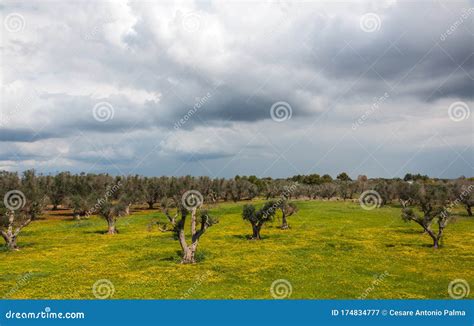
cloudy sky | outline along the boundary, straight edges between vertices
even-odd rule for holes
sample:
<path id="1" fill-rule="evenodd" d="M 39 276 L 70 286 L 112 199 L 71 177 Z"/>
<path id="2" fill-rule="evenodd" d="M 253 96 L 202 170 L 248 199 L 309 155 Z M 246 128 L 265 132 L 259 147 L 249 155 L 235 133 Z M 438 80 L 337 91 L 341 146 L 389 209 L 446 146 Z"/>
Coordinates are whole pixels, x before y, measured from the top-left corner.
<path id="1" fill-rule="evenodd" d="M 0 169 L 20 171 L 30 168 L 47 173 L 68 170 L 74 172 L 108 172 L 113 174 L 233 176 L 237 174 L 279 177 L 310 173 L 331 174 L 347 171 L 353 178 L 362 173 L 372 177 L 403 176 L 406 172 L 428 174 L 435 177 L 474 176 L 474 3 L 470 1 L 405 1 L 337 2 L 243 1 L 154 2 L 148 1 L 3 1 L 0 7 L 2 16 L 1 63 Z"/>

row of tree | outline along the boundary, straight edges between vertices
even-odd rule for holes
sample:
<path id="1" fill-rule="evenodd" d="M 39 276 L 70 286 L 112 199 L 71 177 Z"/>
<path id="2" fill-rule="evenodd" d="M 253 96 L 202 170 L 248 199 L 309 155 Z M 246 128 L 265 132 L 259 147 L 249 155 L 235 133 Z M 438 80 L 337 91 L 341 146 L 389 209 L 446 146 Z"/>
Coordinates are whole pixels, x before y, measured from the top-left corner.
<path id="1" fill-rule="evenodd" d="M 53 175 L 35 175 L 34 171 L 25 171 L 22 177 L 15 173 L 0 171 L 0 189 L 3 193 L 22 183 L 22 179 L 29 179 L 29 182 L 35 182 L 38 191 L 44 200 L 45 204 L 50 204 L 54 210 L 61 206 L 73 209 L 77 218 L 86 215 L 89 209 L 100 199 L 104 197 L 116 200 L 122 198 L 133 204 L 147 204 L 150 210 L 164 198 L 170 198 L 184 189 L 194 189 L 200 192 L 207 202 L 251 200 L 256 197 L 263 197 L 267 199 L 279 197 L 283 192 L 288 192 L 288 198 L 331 199 L 335 198 L 345 200 L 357 198 L 361 193 L 368 189 L 373 189 L 379 193 L 382 200 L 382 205 L 399 200 L 407 183 L 418 183 L 450 186 L 454 197 L 458 196 L 464 188 L 472 184 L 474 180 L 462 177 L 456 180 L 440 179 L 431 179 L 426 176 L 407 174 L 404 179 L 369 179 L 365 176 L 358 176 L 356 180 L 352 180 L 344 171 L 334 179 L 328 175 L 313 174 L 305 176 L 298 175 L 287 179 L 258 178 L 254 176 L 237 176 L 232 179 L 187 176 L 183 177 L 167 177 L 113 176 L 106 174 L 72 174 L 68 172 L 64 172 Z M 469 211 L 472 206 L 472 195 L 462 203 Z"/>
<path id="2" fill-rule="evenodd" d="M 116 223 L 117 218 L 129 214 L 131 205 L 147 205 L 149 209 L 159 205 L 169 221 L 159 227 L 164 231 L 174 231 L 183 251 L 183 262 L 192 262 L 199 239 L 207 228 L 217 223 L 217 218 L 210 216 L 209 212 L 203 209 L 203 203 L 215 203 L 219 201 L 231 201 L 250 200 L 258 196 L 266 199 L 279 198 L 275 201 L 268 201 L 260 210 L 252 205 L 244 205 L 242 217 L 252 225 L 252 239 L 260 239 L 260 230 L 265 223 L 273 219 L 277 210 L 281 210 L 283 230 L 289 227 L 286 218 L 298 210 L 289 200 L 297 198 L 314 199 L 318 198 L 329 199 L 336 198 L 344 200 L 353 199 L 355 195 L 361 196 L 369 189 L 378 195 L 374 198 L 377 208 L 397 200 L 402 206 L 402 216 L 404 220 L 417 222 L 432 239 L 437 249 L 453 207 L 461 204 L 466 208 L 468 215 L 472 216 L 474 184 L 472 179 L 461 178 L 454 180 L 431 179 L 420 175 L 408 175 L 403 179 L 369 179 L 363 175 L 353 180 L 345 173 L 339 174 L 335 180 L 328 176 L 319 177 L 319 175 L 297 176 L 287 179 L 278 179 L 236 176 L 232 179 L 213 179 L 206 177 L 167 177 L 111 176 L 107 174 L 72 174 L 65 172 L 54 175 L 37 175 L 31 169 L 20 176 L 16 173 L 0 171 L 0 193 L 4 199 L 0 204 L 0 232 L 9 249 L 17 249 L 16 240 L 21 230 L 38 217 L 47 206 L 54 210 L 60 207 L 70 208 L 75 219 L 96 215 L 102 216 L 108 222 L 108 234 L 117 234 Z M 184 229 L 185 220 L 191 215 L 191 244 L 186 243 Z M 433 232 L 433 225 L 437 225 L 437 232 Z"/>

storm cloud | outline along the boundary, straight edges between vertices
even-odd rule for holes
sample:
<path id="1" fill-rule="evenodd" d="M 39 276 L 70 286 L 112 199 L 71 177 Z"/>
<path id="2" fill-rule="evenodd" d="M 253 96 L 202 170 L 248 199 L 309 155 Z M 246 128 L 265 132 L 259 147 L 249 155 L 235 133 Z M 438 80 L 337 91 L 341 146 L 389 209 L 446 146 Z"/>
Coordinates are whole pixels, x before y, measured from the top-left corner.
<path id="1" fill-rule="evenodd" d="M 96 2 L 6 2 L 2 5 L 2 103 L 0 121 L 0 168 L 10 170 L 33 168 L 46 173 L 63 170 L 120 173 L 229 176 L 240 174 L 280 177 L 308 173 L 337 173 L 345 171 L 355 178 L 358 174 L 386 177 L 401 176 L 407 172 L 424 173 L 437 177 L 473 176 L 474 38 L 474 9 L 469 1 L 304 2 L 274 1 L 228 2 L 223 1 L 154 3 L 138 1 Z"/>

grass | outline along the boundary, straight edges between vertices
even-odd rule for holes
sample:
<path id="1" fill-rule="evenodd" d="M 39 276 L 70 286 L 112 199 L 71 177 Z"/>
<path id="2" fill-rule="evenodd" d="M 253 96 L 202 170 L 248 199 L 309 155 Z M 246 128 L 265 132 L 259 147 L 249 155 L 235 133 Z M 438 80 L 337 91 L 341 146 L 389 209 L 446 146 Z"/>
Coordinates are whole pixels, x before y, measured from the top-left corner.
<path id="1" fill-rule="evenodd" d="M 24 230 L 19 238 L 20 251 L 12 252 L 0 248 L 0 296 L 11 298 L 94 299 L 92 288 L 96 281 L 106 279 L 112 282 L 115 290 L 111 298 L 150 298 L 247 299 L 252 298 L 271 299 L 270 289 L 272 282 L 278 279 L 288 280 L 292 286 L 291 298 L 357 298 L 365 293 L 367 298 L 449 298 L 448 285 L 453 279 L 463 279 L 474 286 L 474 218 L 468 218 L 465 212 L 459 210 L 459 218 L 447 227 L 441 250 L 430 248 L 431 240 L 418 225 L 402 222 L 398 207 L 385 207 L 370 211 L 363 210 L 357 203 L 330 201 L 300 201 L 298 214 L 289 218 L 291 230 L 279 230 L 277 221 L 262 230 L 263 241 L 250 241 L 245 238 L 251 233 L 251 226 L 243 221 L 240 214 L 243 203 L 225 203 L 213 208 L 211 212 L 220 217 L 220 223 L 209 229 L 201 239 L 198 250 L 199 263 L 192 265 L 180 265 L 179 245 L 170 232 L 164 233 L 155 228 L 150 231 L 147 225 L 154 219 L 165 219 L 158 210 L 139 210 L 117 222 L 120 234 L 114 236 L 103 234 L 107 227 L 105 221 L 95 217 L 82 221 L 75 221 L 59 212 L 49 212 L 44 219 L 34 222 Z"/>

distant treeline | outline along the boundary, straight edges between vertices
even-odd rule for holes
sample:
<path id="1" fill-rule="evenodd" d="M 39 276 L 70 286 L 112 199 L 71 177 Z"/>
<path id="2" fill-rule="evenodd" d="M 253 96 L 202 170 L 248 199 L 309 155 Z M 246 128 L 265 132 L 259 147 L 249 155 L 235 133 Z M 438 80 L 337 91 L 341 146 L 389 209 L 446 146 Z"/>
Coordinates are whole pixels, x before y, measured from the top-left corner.
<path id="1" fill-rule="evenodd" d="M 354 181 L 347 173 L 342 172 L 334 179 L 328 174 L 297 175 L 286 179 L 259 178 L 255 176 L 236 176 L 232 179 L 187 176 L 179 177 L 145 177 L 137 175 L 129 176 L 114 176 L 107 174 L 94 174 L 62 172 L 55 175 L 36 174 L 33 170 L 29 170 L 20 175 L 15 172 L 0 171 L 0 194 L 3 198 L 10 191 L 17 190 L 23 193 L 26 201 L 35 202 L 37 206 L 51 205 L 53 210 L 59 207 L 71 208 L 78 215 L 84 215 L 102 202 L 121 199 L 130 204 L 147 204 L 149 208 L 153 208 L 164 198 L 170 198 L 190 190 L 197 190 L 206 202 L 253 200 L 256 196 L 267 199 L 279 197 L 283 195 L 289 199 L 305 198 L 312 199 L 339 199 L 346 200 L 356 198 L 368 188 L 378 192 L 382 200 L 381 205 L 400 200 L 405 186 L 412 183 L 447 187 L 453 198 L 460 194 L 464 188 L 474 183 L 474 178 L 436 179 L 421 174 L 407 174 L 403 179 L 399 178 L 388 179 L 380 178 L 370 179 L 361 174 Z"/>

